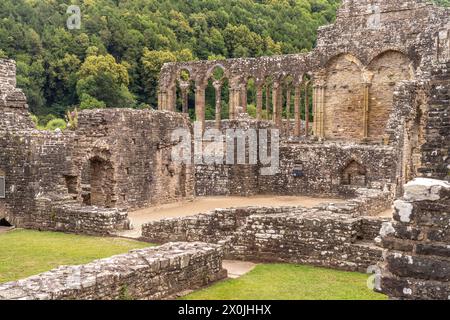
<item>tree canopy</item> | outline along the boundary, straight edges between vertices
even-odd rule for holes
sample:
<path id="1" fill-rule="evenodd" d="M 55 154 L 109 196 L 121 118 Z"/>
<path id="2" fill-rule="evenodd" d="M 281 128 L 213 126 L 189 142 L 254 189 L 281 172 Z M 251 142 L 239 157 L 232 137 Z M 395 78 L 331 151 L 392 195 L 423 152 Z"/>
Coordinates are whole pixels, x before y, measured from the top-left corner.
<path id="1" fill-rule="evenodd" d="M 155 106 L 158 73 L 163 63 L 171 61 L 184 61 L 200 59 L 215 59 L 296 53 L 310 50 L 314 47 L 317 27 L 333 22 L 340 0 L 123 0 L 1 0 L 0 5 L 0 57 L 8 57 L 17 60 L 18 86 L 24 89 L 32 112 L 39 115 L 53 114 L 61 116 L 68 110 L 76 106 L 81 108 Z M 66 12 L 70 5 L 78 5 L 81 10 L 81 29 L 69 29 L 66 24 L 71 14 Z M 441 4 L 449 4 L 450 0 L 434 0 Z"/>

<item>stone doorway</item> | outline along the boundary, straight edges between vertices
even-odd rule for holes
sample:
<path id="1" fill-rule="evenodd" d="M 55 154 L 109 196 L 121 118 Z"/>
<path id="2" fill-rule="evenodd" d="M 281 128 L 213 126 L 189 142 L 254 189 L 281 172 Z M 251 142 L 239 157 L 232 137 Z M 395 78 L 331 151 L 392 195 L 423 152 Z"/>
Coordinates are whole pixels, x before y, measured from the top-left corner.
<path id="1" fill-rule="evenodd" d="M 0 227 L 12 227 L 12 225 L 5 219 L 7 218 L 0 218 Z"/>
<path id="2" fill-rule="evenodd" d="M 366 178 L 367 173 L 365 167 L 360 164 L 356 161 L 352 160 L 343 170 L 341 174 L 341 185 L 354 186 L 362 187 L 366 186 L 367 182 L 367 176 Z"/>
<path id="3" fill-rule="evenodd" d="M 98 157 L 94 157 L 89 160 L 87 175 L 88 186 L 84 186 L 85 191 L 87 191 L 87 194 L 83 196 L 83 202 L 88 205 L 111 208 L 115 206 L 114 187 L 114 170 L 111 162 Z"/>

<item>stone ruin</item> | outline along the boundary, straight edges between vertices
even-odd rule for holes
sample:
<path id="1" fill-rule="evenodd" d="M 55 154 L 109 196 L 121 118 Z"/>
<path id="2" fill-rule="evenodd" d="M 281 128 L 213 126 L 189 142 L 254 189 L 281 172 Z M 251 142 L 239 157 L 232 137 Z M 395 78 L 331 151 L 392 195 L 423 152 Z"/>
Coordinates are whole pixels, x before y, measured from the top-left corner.
<path id="1" fill-rule="evenodd" d="M 30 119 L 24 94 L 16 87 L 14 61 L 0 60 L 0 220 L 24 228 L 108 235 L 130 227 L 126 211 L 201 196 L 301 195 L 338 196 L 347 200 L 341 204 L 326 204 L 309 209 L 298 207 L 265 208 L 261 207 L 222 209 L 192 217 L 161 220 L 143 225 L 142 238 L 160 243 L 175 241 L 200 241 L 219 245 L 224 255 L 232 258 L 309 264 L 361 271 L 378 263 L 380 267 L 376 289 L 395 299 L 450 299 L 449 231 L 450 131 L 450 10 L 419 0 L 396 1 L 390 0 L 344 0 L 334 24 L 319 28 L 316 48 L 309 53 L 270 57 L 165 64 L 161 70 L 158 99 L 158 111 L 146 110 L 114 109 L 79 112 L 78 127 L 62 132 L 37 131 Z M 279 174 L 268 176 L 259 175 L 262 163 L 234 165 L 180 164 L 171 159 L 171 149 L 176 143 L 171 138 L 172 130 L 181 128 L 194 130 L 187 114 L 193 106 L 200 128 L 230 129 L 271 128 L 281 130 Z M 215 96 L 215 120 L 206 120 L 205 96 L 211 88 Z M 379 213 L 391 207 L 396 199 L 393 219 L 380 217 Z M 248 117 L 247 105 L 255 104 L 256 118 Z M 248 94 L 249 82 L 257 89 L 255 98 Z M 228 102 L 229 109 L 224 119 L 224 99 Z"/>

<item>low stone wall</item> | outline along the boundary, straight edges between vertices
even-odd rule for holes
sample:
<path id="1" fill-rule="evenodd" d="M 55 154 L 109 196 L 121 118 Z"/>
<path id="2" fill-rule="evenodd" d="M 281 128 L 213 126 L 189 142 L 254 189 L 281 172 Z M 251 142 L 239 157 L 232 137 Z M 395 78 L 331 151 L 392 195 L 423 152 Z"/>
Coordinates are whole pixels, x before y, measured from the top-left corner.
<path id="1" fill-rule="evenodd" d="M 199 243 L 174 243 L 159 247 L 136 250 L 120 255 L 79 266 L 63 266 L 45 273 L 21 280 L 0 285 L 0 300 L 101 300 L 136 299 L 149 300 L 163 299 L 180 292 L 199 288 L 226 277 L 227 273 L 222 267 L 222 260 L 223 252 L 220 246 L 211 244 Z"/>
<path id="2" fill-rule="evenodd" d="M 212 243 L 218 243 L 224 245 L 227 258 L 235 259 L 277 262 L 303 263 L 337 268 L 347 270 L 366 271 L 367 266 L 375 264 L 381 260 L 381 249 L 375 246 L 371 241 L 377 236 L 382 224 L 391 219 L 387 218 L 361 216 L 360 205 L 352 205 L 355 201 L 349 201 L 338 205 L 334 204 L 324 205 L 309 209 L 301 207 L 251 207 L 224 209 L 219 209 L 211 212 L 190 217 L 167 219 L 144 224 L 142 228 L 142 236 L 147 240 L 152 242 L 163 243 L 174 241 L 202 241 Z"/>
<path id="3" fill-rule="evenodd" d="M 249 217 L 245 226 L 237 231 L 233 240 L 232 256 L 235 258 L 258 261 L 270 261 L 316 265 L 346 270 L 364 272 L 368 267 L 381 259 L 381 251 L 373 244 L 362 241 L 368 237 L 361 234 L 365 231 L 361 227 L 363 218 L 352 218 L 351 216 L 319 211 L 305 211 L 304 212 L 269 215 L 253 215 Z M 383 223 L 384 219 L 379 219 L 379 227 Z"/>
<path id="4" fill-rule="evenodd" d="M 46 200 L 41 199 L 41 201 L 37 201 L 37 206 L 38 210 L 30 215 L 30 218 L 25 225 L 27 228 L 54 231 L 88 234 L 89 235 L 113 235 L 119 230 L 126 230 L 130 229 L 130 223 L 128 217 L 128 210 L 115 208 L 103 208 L 92 206 L 84 206 L 75 202 L 65 204 L 53 205 Z"/>
<path id="5" fill-rule="evenodd" d="M 381 246 L 385 249 L 384 260 L 380 265 L 382 270 L 380 282 L 377 290 L 386 294 L 392 299 L 429 299 L 450 300 L 450 183 L 438 180 L 420 178 L 406 184 L 404 198 L 395 202 L 395 209 L 394 222 L 383 225 L 381 236 L 379 240 Z"/>

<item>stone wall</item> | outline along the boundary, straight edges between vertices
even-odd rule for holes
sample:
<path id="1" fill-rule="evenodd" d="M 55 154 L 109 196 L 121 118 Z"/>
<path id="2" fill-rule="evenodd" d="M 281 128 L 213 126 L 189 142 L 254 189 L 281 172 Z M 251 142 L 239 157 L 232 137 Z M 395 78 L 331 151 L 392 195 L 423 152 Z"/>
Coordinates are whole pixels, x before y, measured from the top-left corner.
<path id="1" fill-rule="evenodd" d="M 29 113 L 25 97 L 21 91 L 15 88 L 15 64 L 11 61 L 1 60 L 0 65 L 2 69 L 0 101 L 0 171 L 5 177 L 6 196 L 0 200 L 0 219 L 5 218 L 9 223 L 21 227 L 88 233 L 108 234 L 112 232 L 111 225 L 121 228 L 127 225 L 126 214 L 118 214 L 114 208 L 131 209 L 172 202 L 194 197 L 194 174 L 192 166 L 176 163 L 171 160 L 172 147 L 177 143 L 170 138 L 174 129 L 192 130 L 187 116 L 170 112 L 147 110 L 115 109 L 86 111 L 78 113 L 78 127 L 70 130 L 52 132 L 36 130 Z"/>
<path id="2" fill-rule="evenodd" d="M 216 281 L 226 278 L 227 272 L 222 267 L 223 250 L 217 245 L 198 243 L 176 243 L 154 248 L 150 248 L 135 250 L 128 253 L 78 266 L 62 266 L 56 269 L 25 279 L 0 285 L 0 300 L 136 300 L 155 300 L 167 298 L 172 295 L 206 286 Z"/>
<path id="3" fill-rule="evenodd" d="M 362 196 L 358 199 L 339 204 L 324 204 L 311 209 L 300 207 L 283 207 L 275 208 L 253 207 L 221 209 L 191 217 L 169 219 L 143 224 L 142 235 L 148 241 L 160 243 L 175 241 L 201 241 L 225 245 L 228 258 L 259 261 L 303 263 L 349 270 L 365 271 L 368 266 L 375 263 L 381 259 L 381 250 L 372 244 L 383 222 L 389 221 L 389 218 L 372 217 L 366 216 L 374 213 L 369 209 L 377 207 L 382 211 L 389 207 L 389 194 L 375 191 L 370 195 Z M 384 207 L 380 205 L 384 197 Z"/>
<path id="4" fill-rule="evenodd" d="M 81 112 L 79 116 L 78 127 L 69 150 L 71 158 L 64 173 L 69 182 L 73 184 L 72 193 L 79 201 L 102 206 L 137 208 L 173 202 L 186 198 L 192 198 L 194 194 L 192 166 L 179 164 L 171 160 L 172 147 L 176 144 L 171 138 L 172 132 L 176 129 L 192 130 L 187 116 L 168 112 L 161 112 L 150 110 L 111 109 Z M 89 197 L 96 194 L 99 203 L 92 203 L 94 198 Z"/>
<path id="5" fill-rule="evenodd" d="M 419 178 L 405 185 L 405 193 L 403 199 L 395 201 L 395 209 L 394 222 L 384 224 L 378 240 L 381 247 L 385 249 L 383 256 L 383 261 L 380 265 L 382 270 L 381 277 L 377 290 L 383 292 L 393 299 L 433 299 L 446 300 L 450 299 L 450 187 L 449 183 L 438 180 Z"/>
<path id="6" fill-rule="evenodd" d="M 428 101 L 429 108 L 426 109 L 422 120 L 424 124 L 422 128 L 419 124 L 417 131 L 423 143 L 420 147 L 422 164 L 418 170 L 421 176 L 450 181 L 450 139 L 447 138 L 450 136 L 450 53 L 449 55 L 449 62 L 435 65 L 432 71 Z"/>
<path id="7" fill-rule="evenodd" d="M 261 163 L 244 165 L 238 164 L 231 165 L 225 164 L 198 164 L 195 169 L 196 195 L 201 196 L 235 195 L 244 196 L 262 194 L 289 195 L 340 196 L 351 197 L 355 188 L 363 187 L 389 190 L 395 194 L 396 190 L 398 167 L 398 153 L 394 147 L 379 145 L 369 145 L 344 142 L 320 142 L 312 140 L 289 140 L 283 137 L 281 143 L 279 152 L 280 164 L 279 172 L 274 175 L 262 175 L 260 170 L 264 167 Z M 222 121 L 222 132 L 225 136 L 228 129 L 239 129 L 245 132 L 250 129 L 271 129 L 275 128 L 270 122 L 251 119 L 241 119 L 233 121 Z M 353 173 L 350 179 L 346 174 L 346 170 L 354 164 L 361 168 L 362 174 Z M 214 127 L 214 122 L 206 122 L 206 128 Z M 262 145 L 255 146 L 259 155 Z M 250 147 L 247 140 L 246 147 L 247 154 Z M 224 144 L 225 151 L 227 146 Z"/>

